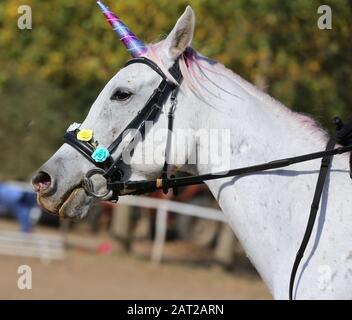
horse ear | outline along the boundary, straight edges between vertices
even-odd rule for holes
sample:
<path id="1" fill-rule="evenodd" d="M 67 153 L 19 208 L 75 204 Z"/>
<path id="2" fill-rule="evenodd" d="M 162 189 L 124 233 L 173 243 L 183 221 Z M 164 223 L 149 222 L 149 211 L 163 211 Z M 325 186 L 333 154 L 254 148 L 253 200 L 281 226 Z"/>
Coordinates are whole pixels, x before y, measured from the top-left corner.
<path id="1" fill-rule="evenodd" d="M 195 23 L 195 15 L 193 9 L 189 6 L 187 6 L 186 10 L 177 22 L 175 26 L 171 32 L 165 40 L 165 44 L 167 52 L 167 56 L 173 60 L 175 60 L 184 52 L 187 47 L 191 45 L 193 39 Z"/>

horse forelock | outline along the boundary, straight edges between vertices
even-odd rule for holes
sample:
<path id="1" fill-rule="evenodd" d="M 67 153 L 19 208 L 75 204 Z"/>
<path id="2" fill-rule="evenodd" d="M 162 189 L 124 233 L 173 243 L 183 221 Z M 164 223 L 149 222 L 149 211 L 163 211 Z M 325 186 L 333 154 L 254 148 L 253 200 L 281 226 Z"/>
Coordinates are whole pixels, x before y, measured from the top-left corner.
<path id="1" fill-rule="evenodd" d="M 202 89 L 199 85 L 197 80 L 202 81 L 209 81 L 201 72 L 200 74 L 195 71 L 195 68 L 202 70 L 212 71 L 211 68 L 206 68 L 203 62 L 207 62 L 211 63 L 211 60 L 201 56 L 192 47 L 188 47 L 185 51 L 179 58 L 180 71 L 183 77 L 183 84 L 189 88 L 192 92 L 200 98 L 203 98 L 201 93 Z M 161 57 L 162 45 L 162 41 L 160 43 L 149 45 L 145 57 L 149 58 L 158 65 L 167 77 L 170 82 L 176 83 L 175 79 L 171 75 L 168 70 L 168 66 L 165 65 Z"/>

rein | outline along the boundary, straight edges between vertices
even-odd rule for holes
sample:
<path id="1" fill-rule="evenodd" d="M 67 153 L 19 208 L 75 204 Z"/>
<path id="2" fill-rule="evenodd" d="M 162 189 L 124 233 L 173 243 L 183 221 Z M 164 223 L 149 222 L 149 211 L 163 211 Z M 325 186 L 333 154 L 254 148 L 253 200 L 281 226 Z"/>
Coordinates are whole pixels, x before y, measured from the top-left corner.
<path id="1" fill-rule="evenodd" d="M 352 122 L 344 125 L 339 118 L 335 118 L 337 132 L 336 139 L 330 139 L 327 145 L 326 150 L 294 157 L 282 159 L 252 166 L 234 169 L 228 171 L 185 177 L 167 177 L 175 108 L 177 104 L 177 97 L 183 78 L 178 61 L 168 70 L 177 83 L 172 83 L 158 66 L 153 61 L 140 56 L 129 61 L 125 66 L 137 63 L 141 63 L 147 65 L 162 77 L 160 85 L 153 93 L 145 105 L 136 116 L 106 150 L 106 158 L 102 161 L 96 161 L 93 156 L 99 142 L 81 141 L 77 138 L 79 131 L 79 125 L 69 128 L 64 137 L 64 142 L 72 146 L 97 167 L 87 172 L 83 182 L 83 187 L 88 195 L 101 199 L 106 198 L 112 191 L 111 201 L 117 201 L 120 195 L 139 195 L 162 189 L 165 194 L 170 189 L 185 186 L 203 184 L 207 181 L 232 177 L 247 175 L 290 166 L 294 164 L 301 163 L 317 159 L 322 159 L 321 167 L 311 208 L 309 219 L 303 239 L 295 259 L 291 273 L 289 287 L 289 299 L 293 300 L 293 290 L 296 273 L 309 241 L 319 208 L 325 183 L 334 155 L 342 154 L 352 152 Z M 160 178 L 155 180 L 129 181 L 125 182 L 121 181 L 124 175 L 122 168 L 122 156 L 124 152 L 133 152 L 132 142 L 138 133 L 145 137 L 145 125 L 148 120 L 155 123 L 164 105 L 170 96 L 171 107 L 168 113 L 168 133 L 165 154 L 165 161 Z M 103 194 L 96 194 L 91 179 L 95 175 L 101 175 L 107 180 L 107 192 Z M 114 158 L 110 155 L 116 152 L 124 139 L 124 132 L 130 129 L 137 130 L 129 143 L 118 151 Z M 350 162 L 352 179 L 352 153 L 351 153 Z M 336 143 L 341 143 L 342 147 L 335 148 Z"/>

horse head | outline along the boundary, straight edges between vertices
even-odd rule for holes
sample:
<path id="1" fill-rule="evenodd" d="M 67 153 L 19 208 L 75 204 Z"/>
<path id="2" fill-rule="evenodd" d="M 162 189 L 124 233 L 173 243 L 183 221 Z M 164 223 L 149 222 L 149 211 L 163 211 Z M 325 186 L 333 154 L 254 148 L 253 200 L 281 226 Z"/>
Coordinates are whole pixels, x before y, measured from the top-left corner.
<path id="1" fill-rule="evenodd" d="M 134 59 L 142 57 L 154 62 L 162 72 L 158 73 L 147 65 L 142 63 L 135 63 L 129 64 L 120 70 L 106 85 L 93 104 L 85 120 L 79 125 L 75 124 L 68 129 L 75 135 L 77 140 L 83 143 L 88 143 L 95 151 L 99 146 L 101 152 L 95 154 L 97 162 L 105 160 L 104 157 L 109 156 L 112 160 L 117 155 L 115 150 L 109 154 L 107 149 L 124 130 L 129 123 L 139 114 L 163 79 L 161 73 L 166 76 L 168 82 L 177 84 L 175 79 L 168 71 L 181 56 L 183 68 L 187 61 L 184 56 L 191 44 L 194 30 L 195 18 L 193 10 L 188 6 L 166 39 L 154 45 L 146 45 L 134 35 L 128 27 L 99 0 L 98 5 L 128 51 Z M 87 172 L 97 167 L 68 143 L 64 143 L 57 151 L 38 171 L 31 181 L 37 194 L 38 201 L 43 208 L 52 213 L 71 218 L 81 218 L 85 217 L 90 207 L 97 199 L 86 192 L 82 185 L 83 180 Z M 151 179 L 159 176 L 163 166 L 162 161 L 154 161 L 147 163 L 141 155 L 146 152 L 155 156 L 156 150 L 151 148 L 146 148 L 139 142 L 135 147 L 133 153 L 128 153 L 129 159 L 124 162 L 124 180 L 137 179 Z M 95 191 L 103 193 L 107 190 L 106 181 L 100 176 L 96 176 L 92 179 Z M 153 130 L 167 129 L 167 117 L 162 116 L 165 111 L 161 110 L 159 117 L 155 119 Z M 167 99 L 164 106 L 166 111 L 171 105 L 171 100 Z M 165 150 L 165 138 L 160 143 L 160 150 Z M 180 89 L 179 99 L 183 99 L 182 85 Z M 182 102 L 182 107 L 185 111 L 187 106 Z M 150 134 L 146 131 L 144 139 Z M 185 112 L 177 109 L 178 113 Z"/>

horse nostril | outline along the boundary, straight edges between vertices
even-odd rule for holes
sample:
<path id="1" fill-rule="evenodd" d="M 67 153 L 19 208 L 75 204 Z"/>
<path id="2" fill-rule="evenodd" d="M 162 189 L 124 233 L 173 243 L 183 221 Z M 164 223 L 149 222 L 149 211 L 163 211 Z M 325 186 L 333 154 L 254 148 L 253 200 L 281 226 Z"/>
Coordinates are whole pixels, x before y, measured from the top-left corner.
<path id="1" fill-rule="evenodd" d="M 36 192 L 42 193 L 50 190 L 50 189 L 52 185 L 52 180 L 49 174 L 45 172 L 41 171 L 32 179 L 32 184 Z"/>

